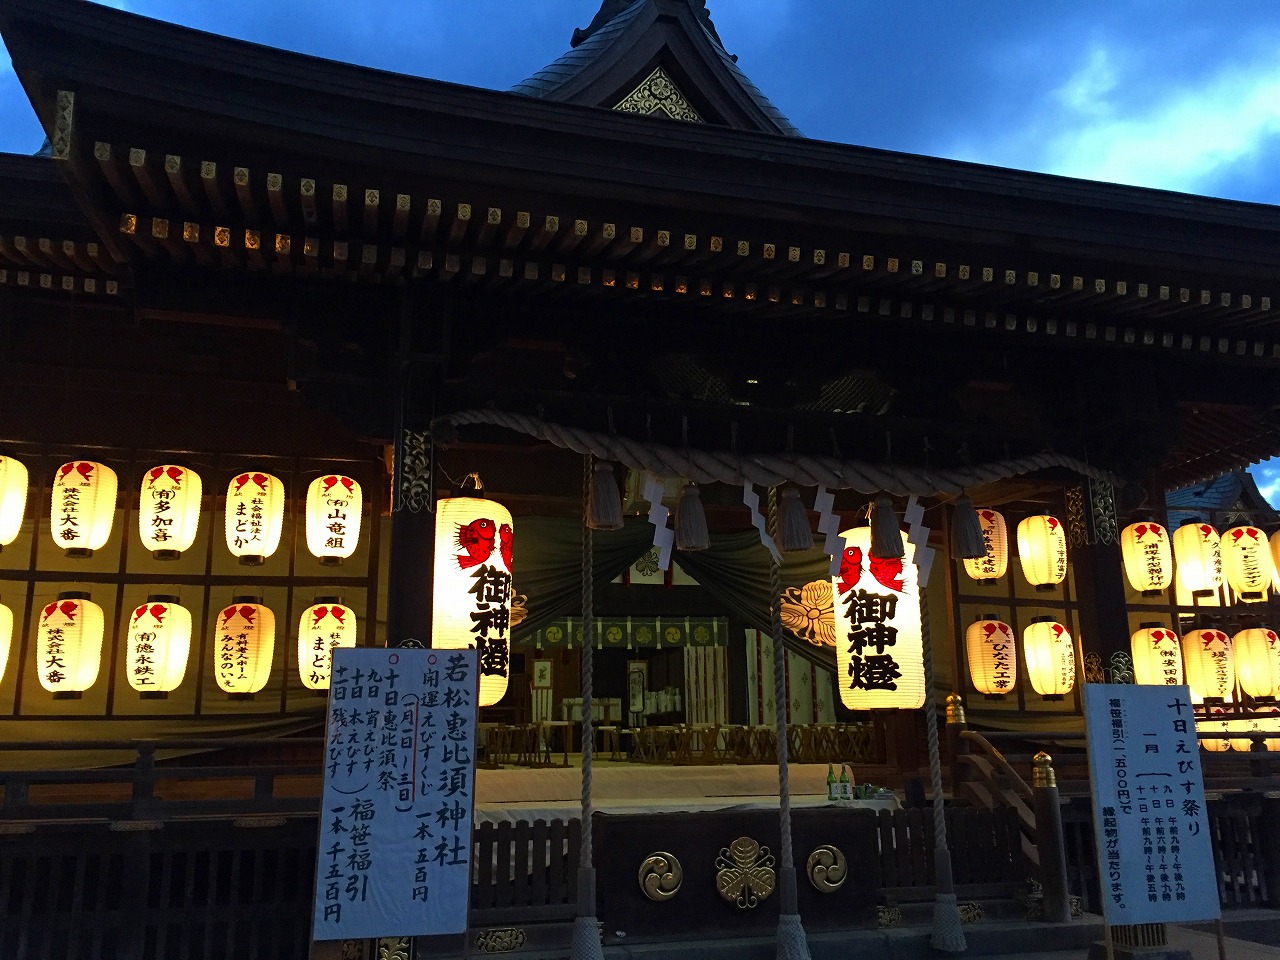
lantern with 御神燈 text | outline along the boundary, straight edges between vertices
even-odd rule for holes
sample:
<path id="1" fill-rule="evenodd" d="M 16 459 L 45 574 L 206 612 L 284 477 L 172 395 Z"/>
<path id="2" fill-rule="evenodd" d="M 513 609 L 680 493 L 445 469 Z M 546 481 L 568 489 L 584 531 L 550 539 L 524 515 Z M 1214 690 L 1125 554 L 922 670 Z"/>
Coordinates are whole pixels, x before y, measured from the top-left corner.
<path id="1" fill-rule="evenodd" d="M 1193 597 L 1199 599 L 1216 594 L 1223 583 L 1221 540 L 1215 528 L 1209 524 L 1192 520 L 1181 525 L 1173 536 L 1173 550 L 1179 586 Z"/>
<path id="2" fill-rule="evenodd" d="M 1076 658 L 1073 638 L 1064 625 L 1049 617 L 1040 617 L 1033 620 L 1023 633 L 1023 646 L 1029 680 L 1033 689 L 1045 699 L 1060 700 L 1075 687 L 1076 675 Z"/>
<path id="3" fill-rule="evenodd" d="M 37 665 L 39 683 L 58 699 L 75 699 L 95 683 L 99 673 L 104 632 L 104 615 L 102 609 L 90 599 L 88 593 L 67 590 L 41 610 L 38 636 Z"/>
<path id="4" fill-rule="evenodd" d="M 275 552 L 279 544 L 283 526 L 284 491 L 282 482 L 270 474 L 255 471 L 238 474 L 229 484 L 226 500 L 225 533 L 228 549 L 243 565 L 260 565 Z"/>
<path id="5" fill-rule="evenodd" d="M 202 499 L 202 482 L 200 476 L 190 469 L 170 464 L 153 467 L 144 474 L 139 499 L 139 532 L 144 546 L 159 560 L 176 560 L 193 545 L 198 528 Z"/>
<path id="6" fill-rule="evenodd" d="M 1265 601 L 1274 577 L 1274 565 L 1271 558 L 1269 541 L 1264 533 L 1257 527 L 1245 525 L 1234 527 L 1224 532 L 1221 539 L 1224 577 L 1239 601 L 1248 603 Z"/>
<path id="7" fill-rule="evenodd" d="M 1280 694 L 1280 638 L 1274 630 L 1256 627 L 1239 631 L 1232 639 L 1232 645 L 1236 676 L 1242 693 L 1254 698 L 1270 698 Z"/>
<path id="8" fill-rule="evenodd" d="M 350 477 L 334 474 L 330 474 L 314 479 L 308 489 L 306 507 L 307 550 L 325 565 L 338 565 L 353 554 L 357 546 L 360 534 L 362 512 L 362 491 L 359 483 Z"/>
<path id="9" fill-rule="evenodd" d="M 192 616 L 176 596 L 152 595 L 145 602 L 134 609 L 130 617 L 126 661 L 127 680 L 144 698 L 162 699 L 179 686 L 185 677 L 190 652 L 192 632 Z"/>
<path id="10" fill-rule="evenodd" d="M 1236 680 L 1233 650 L 1230 638 L 1223 631 L 1212 629 L 1198 629 L 1186 633 L 1182 642 L 1186 681 L 1190 689 L 1193 703 L 1200 704 L 1207 701 L 1232 702 Z"/>
<path id="11" fill-rule="evenodd" d="M 110 535 L 116 509 L 117 479 L 115 472 L 101 463 L 74 460 L 59 467 L 53 482 L 50 527 L 54 540 L 71 557 L 88 557 L 105 545 Z"/>
<path id="12" fill-rule="evenodd" d="M 319 597 L 301 615 L 298 633 L 298 663 L 300 677 L 305 688 L 322 691 L 329 689 L 332 671 L 332 651 L 336 648 L 355 648 L 357 640 L 356 618 L 353 611 L 336 597 Z"/>
<path id="13" fill-rule="evenodd" d="M 1158 622 L 1144 623 L 1131 637 L 1131 650 L 1134 666 L 1135 683 L 1142 685 L 1181 685 L 1185 682 L 1179 639 L 1176 633 Z"/>
<path id="14" fill-rule="evenodd" d="M 1133 589 L 1147 595 L 1157 594 L 1167 589 L 1171 583 L 1173 563 L 1168 534 L 1163 526 L 1154 522 L 1142 522 L 1129 525 L 1121 533 L 1122 560 L 1127 578 Z"/>
<path id="15" fill-rule="evenodd" d="M 832 579 L 836 633 L 837 677 L 842 702 L 848 709 L 917 709 L 923 705 L 925 695 L 919 576 L 914 560 L 915 547 L 907 538 L 903 540 L 904 556 L 900 558 L 871 557 L 871 527 L 861 526 L 841 533 L 845 546 L 837 576 Z"/>
<path id="16" fill-rule="evenodd" d="M 968 577 L 978 581 L 999 579 L 1006 574 L 1008 559 L 1008 540 L 1006 522 L 1001 514 L 993 510 L 985 509 L 977 511 L 985 553 L 984 557 L 963 560 Z"/>
<path id="17" fill-rule="evenodd" d="M 510 512 L 501 504 L 479 497 L 462 496 L 441 500 L 437 505 L 435 543 L 433 615 L 431 646 L 438 649 L 477 648 L 480 674 L 479 706 L 496 704 L 506 694 L 510 664 L 510 607 L 512 598 L 513 546 L 514 525 Z M 476 479 L 477 493 L 483 492 Z"/>
<path id="18" fill-rule="evenodd" d="M 1065 579 L 1068 570 L 1066 536 L 1061 523 L 1057 518 L 1046 515 L 1033 515 L 1021 521 L 1017 529 L 1019 557 L 1025 580 L 1038 590 L 1051 590 Z"/>
<path id="19" fill-rule="evenodd" d="M 24 517 L 29 483 L 27 467 L 22 462 L 10 457 L 0 456 L 0 548 L 10 545 L 18 537 Z"/>
<path id="20" fill-rule="evenodd" d="M 988 698 L 1001 698 L 1015 688 L 1017 677 L 1017 652 L 1012 628 L 992 614 L 988 614 L 969 626 L 966 632 L 966 650 L 971 680 L 976 690 Z"/>
<path id="21" fill-rule="evenodd" d="M 271 672 L 275 638 L 275 619 L 273 611 L 262 604 L 260 597 L 242 596 L 234 599 L 232 603 L 218 614 L 215 624 L 214 663 L 215 678 L 219 687 L 233 697 L 247 697 L 261 690 L 266 684 Z"/>

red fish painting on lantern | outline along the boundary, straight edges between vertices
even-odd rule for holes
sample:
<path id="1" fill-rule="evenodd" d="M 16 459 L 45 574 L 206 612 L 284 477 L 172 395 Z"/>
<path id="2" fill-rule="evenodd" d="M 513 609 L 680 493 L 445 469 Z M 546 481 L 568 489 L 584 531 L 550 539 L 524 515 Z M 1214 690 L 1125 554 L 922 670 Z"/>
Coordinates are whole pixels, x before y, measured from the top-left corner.
<path id="1" fill-rule="evenodd" d="M 495 539 L 495 524 L 491 519 L 479 518 L 467 524 L 459 524 L 456 536 L 456 546 L 464 550 L 465 554 L 456 556 L 460 569 L 467 569 L 487 562 L 493 552 Z"/>
<path id="2" fill-rule="evenodd" d="M 903 571 L 903 561 L 899 558 L 880 558 L 870 557 L 869 567 L 872 577 L 882 585 L 900 594 L 904 590 Z M 848 592 L 857 584 L 861 576 L 863 561 L 863 550 L 857 546 L 846 548 L 841 559 L 839 589 L 840 594 Z"/>
<path id="3" fill-rule="evenodd" d="M 513 530 L 511 524 L 502 524 L 499 529 L 500 554 L 509 573 L 513 571 L 512 563 L 513 555 Z"/>

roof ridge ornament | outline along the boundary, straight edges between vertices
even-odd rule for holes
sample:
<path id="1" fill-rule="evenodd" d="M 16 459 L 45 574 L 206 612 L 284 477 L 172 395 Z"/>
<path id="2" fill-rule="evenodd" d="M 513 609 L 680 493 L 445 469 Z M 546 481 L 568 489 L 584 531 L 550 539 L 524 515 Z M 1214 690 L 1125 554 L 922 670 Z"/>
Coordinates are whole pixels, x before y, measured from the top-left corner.
<path id="1" fill-rule="evenodd" d="M 570 44 L 572 48 L 576 48 L 609 22 L 643 0 L 602 0 L 601 8 L 586 28 L 575 28 L 571 37 Z M 711 19 L 710 13 L 706 5 L 706 0 L 687 0 L 691 5 L 693 14 L 701 23 L 713 40 L 723 48 L 723 44 Z M 738 60 L 735 55 L 732 60 Z"/>

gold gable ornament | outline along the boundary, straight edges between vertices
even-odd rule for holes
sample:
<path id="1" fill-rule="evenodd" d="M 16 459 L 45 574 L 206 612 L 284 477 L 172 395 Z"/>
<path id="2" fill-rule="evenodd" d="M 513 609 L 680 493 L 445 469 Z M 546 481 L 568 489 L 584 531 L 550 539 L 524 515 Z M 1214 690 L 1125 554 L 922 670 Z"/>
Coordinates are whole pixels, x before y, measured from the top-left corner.
<path id="1" fill-rule="evenodd" d="M 660 115 L 672 119 L 693 122 L 704 121 L 662 67 L 658 65 L 652 73 L 614 107 L 617 111 L 634 113 L 649 116 Z"/>

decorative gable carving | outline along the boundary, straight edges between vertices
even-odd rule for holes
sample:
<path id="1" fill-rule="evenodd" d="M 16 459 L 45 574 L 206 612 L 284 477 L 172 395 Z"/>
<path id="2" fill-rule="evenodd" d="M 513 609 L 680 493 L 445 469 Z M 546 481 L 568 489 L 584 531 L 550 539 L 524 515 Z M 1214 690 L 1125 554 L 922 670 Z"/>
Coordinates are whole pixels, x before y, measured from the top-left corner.
<path id="1" fill-rule="evenodd" d="M 703 122 L 702 118 L 664 70 L 659 65 L 644 81 L 614 107 L 615 110 L 646 115 L 658 115 L 691 122 Z"/>

